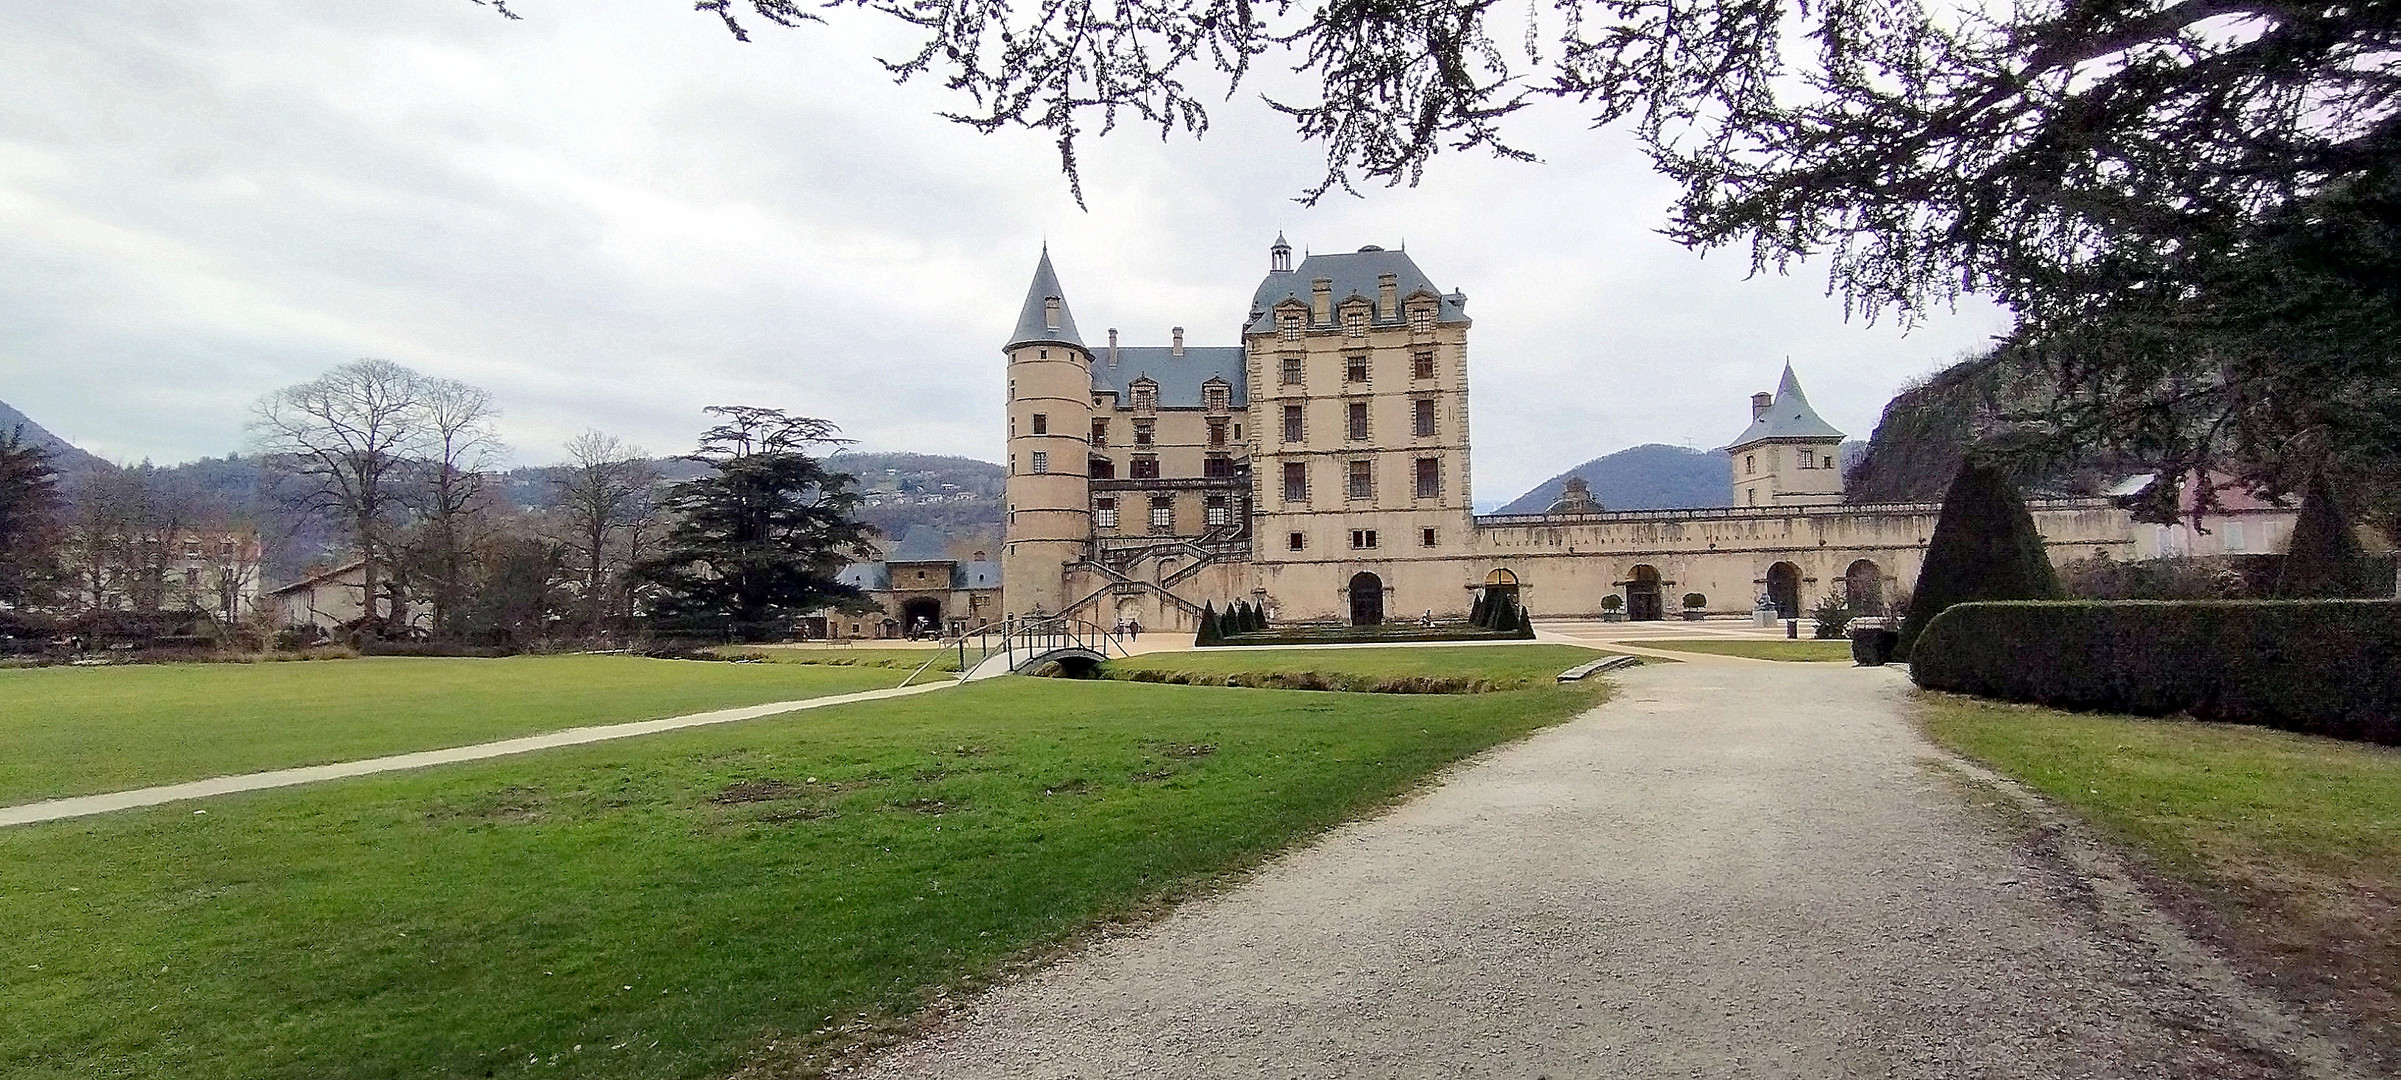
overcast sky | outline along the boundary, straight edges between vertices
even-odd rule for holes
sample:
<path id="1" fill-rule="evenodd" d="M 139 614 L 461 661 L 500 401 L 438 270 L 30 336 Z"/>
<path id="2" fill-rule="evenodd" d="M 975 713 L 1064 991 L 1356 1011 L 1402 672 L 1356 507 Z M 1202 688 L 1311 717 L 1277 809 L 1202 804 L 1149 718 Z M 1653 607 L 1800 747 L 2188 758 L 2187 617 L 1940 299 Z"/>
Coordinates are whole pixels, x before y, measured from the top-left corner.
<path id="1" fill-rule="evenodd" d="M 1403 245 L 1436 283 L 1468 293 L 1476 502 L 1490 506 L 1581 460 L 1645 441 L 1716 447 L 1745 426 L 1747 394 L 1769 388 L 1788 357 L 1827 420 L 1862 438 L 1893 391 L 2001 332 L 2003 316 L 1979 305 L 1902 332 L 1846 322 L 1818 272 L 1748 280 L 1741 251 L 1700 257 L 1656 235 L 1671 192 L 1620 135 L 1593 132 L 1566 106 L 1530 116 L 1516 135 L 1542 164 L 1439 159 L 1424 185 L 1297 206 L 1321 159 L 1248 97 L 1223 107 L 1203 142 L 1126 130 L 1085 150 L 1086 212 L 1069 199 L 1050 140 L 1033 132 L 982 136 L 933 115 L 951 102 L 932 86 L 894 87 L 869 58 L 902 45 L 868 15 L 844 12 L 833 27 L 757 28 L 746 46 L 682 0 L 519 0 L 517 23 L 463 0 L 328 4 L 318 0 L 82 0 L 0 5 L 0 396 L 65 438 L 108 458 L 177 461 L 243 449 L 248 408 L 262 394 L 358 356 L 380 356 L 492 389 L 515 462 L 547 463 L 570 434 L 594 426 L 663 453 L 687 450 L 709 403 L 762 404 L 835 419 L 868 449 L 1002 456 L 1002 345 L 1046 238 L 1079 324 L 1095 340 L 1115 325 L 1129 344 L 1162 343 L 1177 324 L 1198 344 L 1232 344 L 1276 230 L 1317 251 Z"/>

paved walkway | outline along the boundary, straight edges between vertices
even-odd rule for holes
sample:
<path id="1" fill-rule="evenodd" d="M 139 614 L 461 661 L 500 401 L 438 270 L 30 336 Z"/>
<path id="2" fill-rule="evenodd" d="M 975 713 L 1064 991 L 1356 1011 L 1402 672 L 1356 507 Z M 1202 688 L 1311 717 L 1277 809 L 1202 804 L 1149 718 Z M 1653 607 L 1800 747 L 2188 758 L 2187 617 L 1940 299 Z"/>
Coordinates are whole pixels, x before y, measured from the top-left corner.
<path id="1" fill-rule="evenodd" d="M 0 827 L 63 819 L 233 793 L 292 786 L 365 775 L 498 757 L 538 750 L 612 740 L 686 728 L 731 722 L 809 709 L 920 694 L 957 685 L 945 677 L 931 683 L 818 698 L 762 704 L 652 720 L 575 728 L 506 740 L 339 763 L 246 774 L 0 808 Z"/>
<path id="2" fill-rule="evenodd" d="M 1977 804 L 1996 794 L 1924 742 L 1904 718 L 1905 681 L 1897 671 L 1832 665 L 1690 662 L 1624 672 L 1617 702 L 1485 756 L 1391 813 L 1343 827 L 1219 896 L 1184 905 L 1155 926 L 1102 943 L 979 1000 L 944 1027 L 869 1064 L 875 1078 L 1266 1077 L 2344 1077 L 2344 1065 L 2148 907 L 2107 856 Z"/>

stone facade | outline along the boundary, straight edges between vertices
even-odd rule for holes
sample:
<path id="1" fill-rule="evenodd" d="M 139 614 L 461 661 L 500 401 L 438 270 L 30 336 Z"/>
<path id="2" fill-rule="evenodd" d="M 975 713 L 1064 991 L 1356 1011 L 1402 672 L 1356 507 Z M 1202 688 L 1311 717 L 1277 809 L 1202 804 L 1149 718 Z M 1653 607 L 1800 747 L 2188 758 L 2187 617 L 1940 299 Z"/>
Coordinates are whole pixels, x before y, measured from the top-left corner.
<path id="1" fill-rule="evenodd" d="M 1726 448 L 1738 506 L 1612 513 L 1583 495 L 1539 515 L 1477 516 L 1472 510 L 1466 296 L 1438 290 L 1406 253 L 1373 247 L 1300 261 L 1279 235 L 1236 348 L 1187 346 L 1178 327 L 1165 347 L 1123 347 L 1114 328 L 1098 349 L 1081 340 L 1046 250 L 1008 346 L 1009 478 L 1001 605 L 1006 612 L 1066 615 L 1103 625 L 1128 617 L 1154 628 L 1190 629 L 1203 605 L 1250 599 L 1284 622 L 1463 617 L 1484 588 L 1513 588 L 1535 617 L 1675 618 L 1687 610 L 1748 612 L 1764 601 L 1796 616 L 1831 593 L 1874 607 L 1914 582 L 1938 505 L 1844 506 L 1836 450 L 1843 436 L 1816 416 L 1788 365 L 1776 392 L 1754 397 L 1750 425 Z M 2135 528 L 2126 512 L 2101 499 L 2037 502 L 2032 509 L 2056 559 L 2135 555 Z"/>

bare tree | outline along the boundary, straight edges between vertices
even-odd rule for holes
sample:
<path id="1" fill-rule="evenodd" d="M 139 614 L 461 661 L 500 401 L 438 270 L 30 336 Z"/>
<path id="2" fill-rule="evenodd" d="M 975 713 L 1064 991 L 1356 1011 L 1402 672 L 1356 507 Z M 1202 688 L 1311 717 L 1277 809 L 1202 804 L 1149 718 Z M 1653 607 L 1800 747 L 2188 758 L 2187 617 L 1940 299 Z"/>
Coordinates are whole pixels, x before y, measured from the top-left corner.
<path id="1" fill-rule="evenodd" d="M 657 469 L 640 449 L 598 430 L 588 430 L 565 443 L 570 461 L 558 481 L 560 512 L 564 520 L 570 569 L 581 573 L 586 633 L 597 635 L 622 607 L 612 602 L 625 571 L 642 553 L 656 505 L 650 494 L 660 479 Z"/>
<path id="2" fill-rule="evenodd" d="M 272 466 L 304 481 L 297 489 L 304 509 L 333 516 L 345 525 L 362 564 L 363 631 L 374 637 L 386 629 L 376 601 L 391 559 L 391 529 L 402 507 L 399 488 L 410 453 L 424 435 L 424 379 L 414 371 L 385 359 L 361 359 L 338 367 L 315 380 L 279 390 L 259 401 L 251 425 L 256 444 Z"/>
<path id="3" fill-rule="evenodd" d="M 457 613 L 465 601 L 471 575 L 472 551 L 483 529 L 485 482 L 502 446 L 492 423 L 499 414 L 487 390 L 449 378 L 419 379 L 421 445 L 416 447 L 418 480 L 409 487 L 406 500 L 423 519 L 411 565 L 426 576 L 435 632 L 451 636 Z M 396 615 L 406 601 L 396 592 L 393 605 Z"/>

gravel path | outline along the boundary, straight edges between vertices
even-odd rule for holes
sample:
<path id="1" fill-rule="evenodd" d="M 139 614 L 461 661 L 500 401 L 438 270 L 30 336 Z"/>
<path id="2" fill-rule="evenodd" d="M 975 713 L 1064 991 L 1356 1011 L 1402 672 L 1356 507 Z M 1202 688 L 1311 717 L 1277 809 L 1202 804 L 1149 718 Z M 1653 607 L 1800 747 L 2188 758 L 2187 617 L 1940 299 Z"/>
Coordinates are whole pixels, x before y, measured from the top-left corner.
<path id="1" fill-rule="evenodd" d="M 990 993 L 932 1032 L 867 1064 L 866 1074 L 883 1078 L 1246 1077 L 2345 1077 L 2344 1065 L 2154 913 L 2094 849 L 1987 804 L 2007 799 L 1925 743 L 1903 719 L 1904 680 L 1894 671 L 1805 664 L 1695 663 L 1649 666 L 1623 675 L 1616 703 L 1479 759 L 1392 813 L 1341 828 L 1240 885 Z"/>

